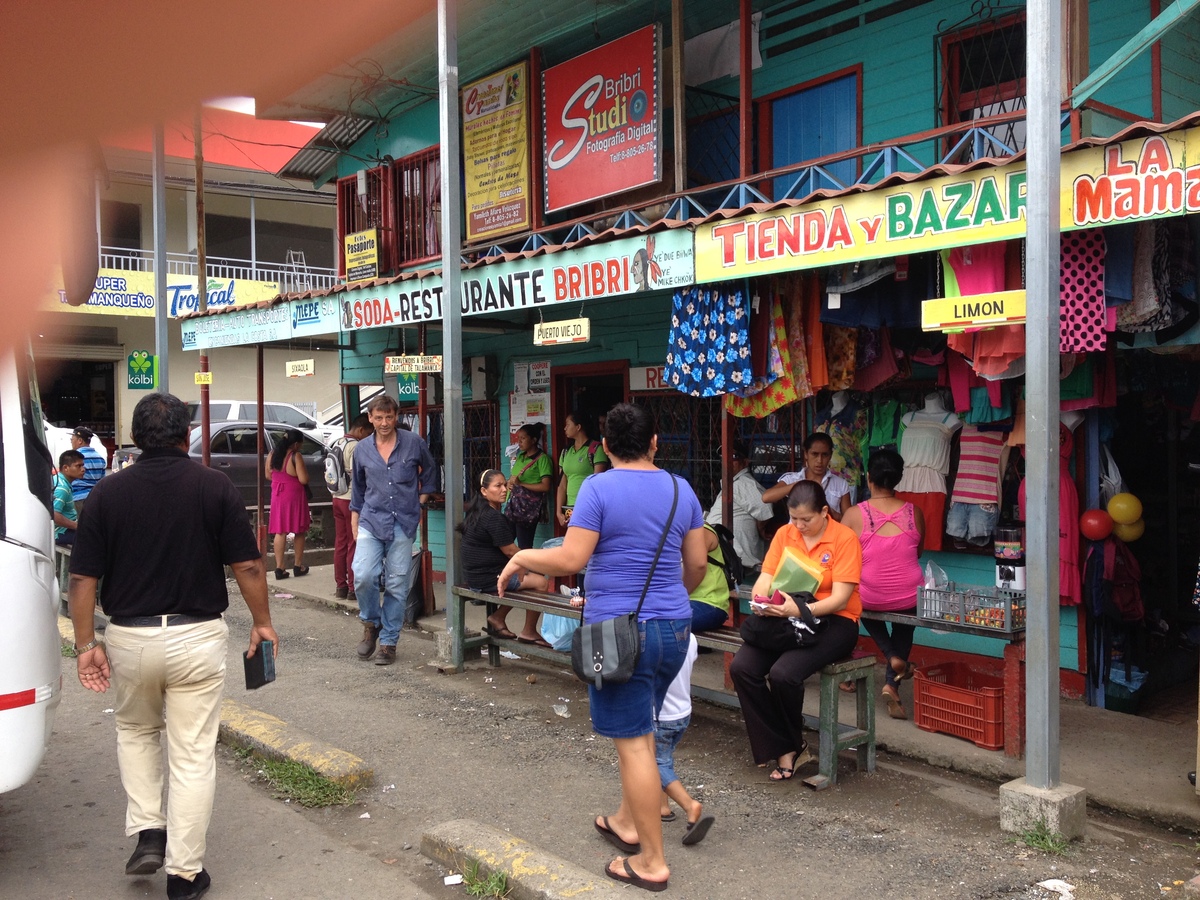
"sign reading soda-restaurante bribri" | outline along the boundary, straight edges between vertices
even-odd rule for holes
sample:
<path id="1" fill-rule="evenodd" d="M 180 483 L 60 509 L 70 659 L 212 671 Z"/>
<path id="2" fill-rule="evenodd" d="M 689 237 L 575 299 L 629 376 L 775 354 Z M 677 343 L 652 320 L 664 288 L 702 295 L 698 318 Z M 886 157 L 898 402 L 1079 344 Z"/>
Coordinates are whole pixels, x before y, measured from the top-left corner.
<path id="1" fill-rule="evenodd" d="M 543 148 L 545 167 L 544 210 L 554 212 L 661 180 L 661 85 L 659 75 L 661 51 L 658 26 L 654 24 L 543 72 Z"/>

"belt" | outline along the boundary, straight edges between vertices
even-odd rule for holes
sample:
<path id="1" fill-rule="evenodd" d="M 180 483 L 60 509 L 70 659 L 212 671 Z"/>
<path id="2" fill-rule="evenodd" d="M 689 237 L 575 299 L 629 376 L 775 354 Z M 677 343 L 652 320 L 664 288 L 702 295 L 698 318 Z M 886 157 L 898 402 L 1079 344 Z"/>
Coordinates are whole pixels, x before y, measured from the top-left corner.
<path id="1" fill-rule="evenodd" d="M 109 620 L 110 624 L 120 627 L 162 627 L 193 624 L 208 622 L 221 618 L 221 614 L 198 615 L 178 614 L 155 616 L 112 616 Z"/>

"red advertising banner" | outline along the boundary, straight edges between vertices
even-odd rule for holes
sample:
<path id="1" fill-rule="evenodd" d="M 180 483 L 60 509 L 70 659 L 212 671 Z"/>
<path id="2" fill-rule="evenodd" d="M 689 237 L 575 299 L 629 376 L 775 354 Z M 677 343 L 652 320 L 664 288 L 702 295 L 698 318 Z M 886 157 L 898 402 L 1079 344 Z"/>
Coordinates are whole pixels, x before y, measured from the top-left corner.
<path id="1" fill-rule="evenodd" d="M 661 80 L 659 76 L 661 45 L 658 25 L 652 25 L 543 72 L 543 149 L 545 168 L 545 211 L 552 212 L 661 181 Z"/>

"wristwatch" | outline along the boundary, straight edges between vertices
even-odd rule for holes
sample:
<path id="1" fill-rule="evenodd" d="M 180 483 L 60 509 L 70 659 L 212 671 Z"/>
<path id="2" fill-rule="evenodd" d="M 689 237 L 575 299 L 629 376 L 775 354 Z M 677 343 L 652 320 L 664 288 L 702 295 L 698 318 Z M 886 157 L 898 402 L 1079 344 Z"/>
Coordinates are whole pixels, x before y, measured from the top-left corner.
<path id="1" fill-rule="evenodd" d="M 91 641 L 81 646 L 73 643 L 73 649 L 76 655 L 84 653 L 102 645 L 102 644 L 97 638 L 93 638 Z"/>

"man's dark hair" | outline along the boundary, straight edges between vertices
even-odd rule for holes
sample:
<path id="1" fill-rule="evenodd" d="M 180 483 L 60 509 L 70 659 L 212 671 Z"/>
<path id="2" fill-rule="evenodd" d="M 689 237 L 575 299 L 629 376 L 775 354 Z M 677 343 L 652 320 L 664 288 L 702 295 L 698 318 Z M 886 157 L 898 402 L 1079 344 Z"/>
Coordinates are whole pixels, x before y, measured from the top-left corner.
<path id="1" fill-rule="evenodd" d="M 84 455 L 75 449 L 70 449 L 61 453 L 58 462 L 58 468 L 60 471 L 69 465 L 84 461 Z"/>
<path id="2" fill-rule="evenodd" d="M 367 408 L 371 414 L 377 411 L 398 413 L 399 409 L 398 401 L 389 395 L 381 393 L 372 398 L 368 403 Z"/>
<path id="3" fill-rule="evenodd" d="M 606 415 L 604 436 L 609 455 L 624 461 L 635 461 L 648 456 L 655 431 L 654 419 L 645 407 L 627 403 L 621 403 L 614 406 Z"/>
<path id="4" fill-rule="evenodd" d="M 369 415 L 362 413 L 355 417 L 352 421 L 350 426 L 350 430 L 364 430 L 369 432 L 374 429 L 370 421 Z"/>
<path id="5" fill-rule="evenodd" d="M 131 432 L 135 444 L 143 451 L 169 449 L 177 449 L 188 441 L 191 422 L 191 415 L 187 404 L 177 397 L 168 393 L 156 392 L 143 397 L 137 404 L 132 415 Z"/>

